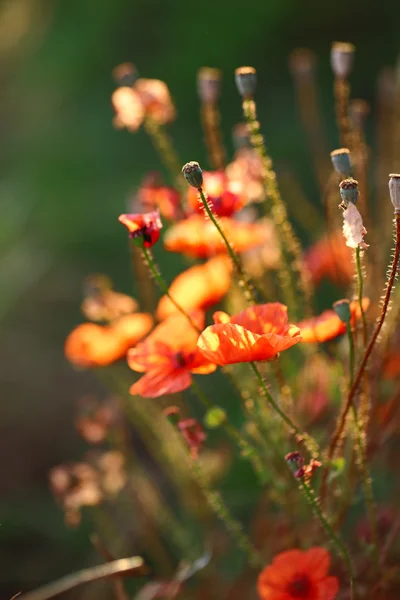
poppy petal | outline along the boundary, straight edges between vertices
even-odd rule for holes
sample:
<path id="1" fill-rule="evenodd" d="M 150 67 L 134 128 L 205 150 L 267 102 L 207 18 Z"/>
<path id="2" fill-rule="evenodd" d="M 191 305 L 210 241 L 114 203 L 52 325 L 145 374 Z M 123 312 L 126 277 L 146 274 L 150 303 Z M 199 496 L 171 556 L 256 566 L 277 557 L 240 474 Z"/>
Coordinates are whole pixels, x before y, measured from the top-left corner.
<path id="1" fill-rule="evenodd" d="M 313 547 L 303 553 L 304 559 L 304 566 L 310 574 L 314 580 L 321 579 L 325 577 L 329 569 L 330 565 L 330 555 L 328 551 L 324 548 L 320 547 Z"/>
<path id="2" fill-rule="evenodd" d="M 251 349 L 255 342 L 260 336 L 251 332 L 240 326 L 228 323 L 224 324 L 217 324 L 206 328 L 201 335 L 197 343 L 200 351 L 209 361 L 221 366 L 240 362 L 247 362 L 252 360 Z"/>
<path id="3" fill-rule="evenodd" d="M 334 600 L 339 592 L 339 582 L 337 577 L 331 576 L 326 578 L 318 583 L 318 591 L 319 593 L 318 600 Z"/>
<path id="4" fill-rule="evenodd" d="M 143 376 L 134 384 L 130 387 L 130 394 L 145 397 L 153 398 L 169 394 L 177 393 L 190 387 L 192 380 L 190 373 L 185 369 L 168 369 L 162 368 L 157 370 L 151 370 Z"/>

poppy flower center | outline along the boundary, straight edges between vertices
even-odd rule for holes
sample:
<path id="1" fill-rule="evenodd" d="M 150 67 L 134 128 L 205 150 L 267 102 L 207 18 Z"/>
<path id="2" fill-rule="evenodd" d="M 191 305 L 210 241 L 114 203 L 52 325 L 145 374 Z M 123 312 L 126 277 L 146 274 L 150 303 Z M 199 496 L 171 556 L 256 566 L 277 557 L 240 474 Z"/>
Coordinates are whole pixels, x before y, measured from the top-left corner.
<path id="1" fill-rule="evenodd" d="M 297 574 L 288 585 L 287 592 L 294 598 L 300 598 L 307 599 L 309 594 L 311 591 L 311 584 L 310 580 L 308 576 L 304 574 Z"/>
<path id="2" fill-rule="evenodd" d="M 177 352 L 175 355 L 175 360 L 177 364 L 178 367 L 185 367 L 187 362 L 187 358 L 183 352 Z"/>

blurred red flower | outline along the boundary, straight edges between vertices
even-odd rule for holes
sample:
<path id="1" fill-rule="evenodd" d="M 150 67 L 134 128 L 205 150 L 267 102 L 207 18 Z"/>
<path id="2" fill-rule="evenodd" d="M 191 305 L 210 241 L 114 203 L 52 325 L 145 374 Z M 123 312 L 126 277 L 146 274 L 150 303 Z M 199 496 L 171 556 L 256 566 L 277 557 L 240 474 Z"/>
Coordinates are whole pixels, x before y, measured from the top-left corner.
<path id="1" fill-rule="evenodd" d="M 198 346 L 204 357 L 220 366 L 239 362 L 260 361 L 272 360 L 282 351 L 291 347 L 301 341 L 300 330 L 295 326 L 288 323 L 287 312 L 287 307 L 279 303 L 270 303 L 266 304 L 253 306 L 231 317 L 225 313 L 219 311 L 213 315 L 215 325 L 207 327 L 198 340 Z"/>
<path id="2" fill-rule="evenodd" d="M 205 310 L 219 302 L 229 290 L 231 279 L 232 264 L 229 258 L 225 256 L 218 256 L 211 259 L 204 264 L 191 267 L 177 276 L 173 281 L 169 289 L 169 293 L 179 305 L 187 311 L 191 311 L 197 309 Z M 177 312 L 177 309 L 167 296 L 163 296 L 159 302 L 156 313 L 157 319 L 162 320 L 172 314 Z"/>
<path id="3" fill-rule="evenodd" d="M 237 182 L 230 181 L 223 170 L 212 172 L 203 171 L 203 188 L 206 193 L 213 213 L 220 217 L 230 217 L 244 206 L 245 198 L 242 192 L 242 186 Z M 195 211 L 203 214 L 203 205 L 195 188 L 189 187 L 187 197 L 189 206 Z"/>
<path id="4" fill-rule="evenodd" d="M 129 237 L 133 239 L 138 239 L 143 238 L 143 243 L 144 247 L 148 248 L 154 245 L 158 240 L 160 236 L 160 231 L 162 227 L 159 211 L 156 210 L 148 213 L 138 214 L 124 214 L 120 215 L 118 220 L 124 225 L 126 226 L 129 232 Z"/>
<path id="5" fill-rule="evenodd" d="M 274 559 L 271 565 L 267 566 L 259 575 L 257 588 L 260 600 L 334 600 L 339 590 L 339 580 L 333 576 L 327 576 L 330 565 L 330 554 L 323 548 L 317 546 L 305 551 L 295 549 L 280 553 Z"/>
<path id="6" fill-rule="evenodd" d="M 227 248 L 219 233 L 213 223 L 200 215 L 193 215 L 187 219 L 176 224 L 167 231 L 164 238 L 164 247 L 169 251 L 182 253 L 195 258 L 207 258 L 215 254 L 227 254 Z M 222 217 L 218 221 L 224 233 L 236 251 L 240 253 L 265 243 L 268 238 L 268 230 L 260 223 L 245 223 Z"/>
<path id="7" fill-rule="evenodd" d="M 301 331 L 302 341 L 308 343 L 320 342 L 320 343 L 328 341 L 346 332 L 346 325 L 340 319 L 334 310 L 326 310 L 321 315 L 304 320 L 297 324 Z M 356 320 L 361 317 L 360 307 L 358 301 L 352 301 L 350 304 L 351 316 L 351 326 L 354 327 Z M 369 307 L 369 299 L 364 297 L 362 302 L 364 311 Z"/>
<path id="8" fill-rule="evenodd" d="M 129 388 L 132 395 L 139 395 L 143 397 L 156 397 L 181 391 L 189 387 L 192 381 L 191 373 L 208 374 L 215 370 L 216 366 L 200 353 L 196 345 L 199 334 L 196 328 L 191 326 L 187 318 L 180 313 L 172 315 L 155 328 L 147 338 L 128 353 L 128 364 L 133 370 L 147 373 Z M 204 313 L 198 311 L 190 314 L 192 321 L 200 330 L 204 324 Z"/>

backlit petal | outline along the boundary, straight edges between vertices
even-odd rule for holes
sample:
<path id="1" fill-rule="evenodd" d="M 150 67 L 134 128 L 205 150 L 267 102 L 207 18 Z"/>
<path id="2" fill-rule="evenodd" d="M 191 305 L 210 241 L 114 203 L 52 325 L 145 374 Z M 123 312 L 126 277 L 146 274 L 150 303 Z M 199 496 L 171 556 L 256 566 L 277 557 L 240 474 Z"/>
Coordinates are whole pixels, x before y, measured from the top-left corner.
<path id="1" fill-rule="evenodd" d="M 192 379 L 190 373 L 184 369 L 176 369 L 174 370 L 162 368 L 157 370 L 151 370 L 139 379 L 136 383 L 131 386 L 130 391 L 130 395 L 139 395 L 143 397 L 153 398 L 168 394 L 176 393 L 190 387 Z"/>

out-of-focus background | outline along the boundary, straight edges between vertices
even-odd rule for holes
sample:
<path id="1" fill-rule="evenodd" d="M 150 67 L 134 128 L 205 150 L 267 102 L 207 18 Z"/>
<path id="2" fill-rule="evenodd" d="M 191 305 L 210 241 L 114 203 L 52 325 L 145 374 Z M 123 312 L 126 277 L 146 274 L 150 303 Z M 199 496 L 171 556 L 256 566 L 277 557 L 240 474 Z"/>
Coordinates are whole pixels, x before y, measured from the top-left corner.
<path id="1" fill-rule="evenodd" d="M 204 159 L 195 82 L 197 68 L 205 65 L 221 68 L 224 74 L 222 102 L 223 130 L 229 146 L 231 126 L 241 120 L 240 102 L 233 83 L 233 69 L 244 64 L 255 65 L 259 74 L 258 112 L 277 168 L 290 166 L 313 202 L 319 201 L 288 66 L 288 56 L 295 47 L 309 47 L 317 52 L 321 100 L 330 150 L 339 144 L 335 132 L 329 52 L 333 39 L 356 43 L 356 67 L 352 80 L 353 96 L 365 98 L 374 107 L 378 71 L 385 65 L 394 65 L 399 46 L 395 2 L 347 1 L 326 2 L 287 0 L 233 2 L 226 0 L 185 4 L 178 0 L 95 1 L 1 0 L 0 5 L 0 207 L 0 270 L 1 276 L 0 311 L 0 487 L 0 596 L 6 598 L 86 565 L 91 551 L 86 522 L 78 531 L 65 528 L 62 513 L 48 490 L 47 474 L 52 465 L 79 457 L 83 447 L 73 426 L 76 402 L 84 393 L 103 390 L 92 374 L 75 372 L 63 357 L 63 342 L 68 332 L 80 321 L 81 281 L 86 274 L 100 271 L 110 275 L 121 292 L 132 290 L 125 232 L 116 219 L 146 171 L 160 168 L 157 157 L 143 130 L 134 135 L 113 129 L 110 96 L 115 87 L 110 74 L 116 63 L 134 61 L 141 75 L 167 81 L 178 108 L 179 120 L 170 127 L 183 162 Z M 174 273 L 174 257 L 163 258 L 167 272 Z M 372 115 L 369 130 L 371 144 L 375 126 Z"/>

